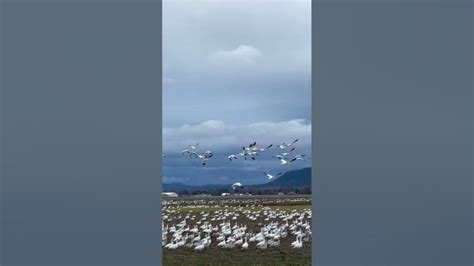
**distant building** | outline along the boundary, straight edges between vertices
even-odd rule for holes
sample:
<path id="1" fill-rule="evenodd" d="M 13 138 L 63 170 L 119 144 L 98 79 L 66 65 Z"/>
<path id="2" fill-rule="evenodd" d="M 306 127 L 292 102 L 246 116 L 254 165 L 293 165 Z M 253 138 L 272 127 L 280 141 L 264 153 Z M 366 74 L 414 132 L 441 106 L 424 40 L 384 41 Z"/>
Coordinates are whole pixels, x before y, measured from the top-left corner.
<path id="1" fill-rule="evenodd" d="M 164 197 L 178 197 L 178 194 L 174 192 L 163 192 L 162 195 Z"/>
<path id="2" fill-rule="evenodd" d="M 231 194 L 229 193 L 222 193 L 221 196 L 229 196 Z"/>
<path id="3" fill-rule="evenodd" d="M 278 196 L 279 194 L 280 196 L 285 194 L 282 192 L 278 192 Z"/>

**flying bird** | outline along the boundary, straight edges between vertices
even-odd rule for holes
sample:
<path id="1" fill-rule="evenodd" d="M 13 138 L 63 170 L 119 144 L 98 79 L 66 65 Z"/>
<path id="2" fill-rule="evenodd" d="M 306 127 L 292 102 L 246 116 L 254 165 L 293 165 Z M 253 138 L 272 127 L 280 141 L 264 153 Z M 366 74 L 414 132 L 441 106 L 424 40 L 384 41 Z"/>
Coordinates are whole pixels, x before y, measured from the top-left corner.
<path id="1" fill-rule="evenodd" d="M 204 155 L 198 155 L 198 158 L 202 160 L 202 162 L 201 160 L 202 165 L 206 165 L 206 164 L 209 159 L 209 157 L 207 157 Z"/>
<path id="2" fill-rule="evenodd" d="M 287 152 L 280 153 L 281 156 L 285 156 L 285 157 L 289 155 L 290 155 L 291 152 L 295 150 L 295 147 L 293 147 Z"/>
<path id="3" fill-rule="evenodd" d="M 286 158 L 280 158 L 280 161 L 282 165 L 286 165 L 290 164 L 290 163 L 295 161 L 296 160 L 298 159 L 294 158 L 290 160 L 289 160 Z"/>
<path id="4" fill-rule="evenodd" d="M 199 143 L 194 144 L 196 145 L 189 145 L 188 147 L 192 149 L 193 150 L 194 150 L 198 147 Z"/>
<path id="5" fill-rule="evenodd" d="M 305 161 L 305 158 L 303 158 L 307 155 L 297 155 L 292 159 L 297 160 L 301 160 Z"/>
<path id="6" fill-rule="evenodd" d="M 282 175 L 282 172 L 279 173 L 275 175 L 272 175 L 268 173 L 264 172 L 264 173 L 267 177 L 269 181 L 270 180 L 276 177 L 278 177 Z"/>
<path id="7" fill-rule="evenodd" d="M 299 140 L 297 139 L 296 139 L 290 143 L 286 144 L 284 141 L 281 145 L 278 145 L 279 148 L 283 149 L 287 148 L 291 146 Z"/>
<path id="8" fill-rule="evenodd" d="M 238 183 L 235 183 L 231 186 L 233 190 L 236 190 L 238 188 L 244 188 L 240 182 L 236 182 Z"/>
<path id="9" fill-rule="evenodd" d="M 238 159 L 238 156 L 234 154 L 230 155 L 229 154 L 228 158 L 230 161 Z"/>
<path id="10" fill-rule="evenodd" d="M 186 149 L 182 151 L 182 155 L 189 154 L 189 156 L 191 159 L 194 154 L 195 158 L 198 157 L 198 154 L 194 151 L 187 149 Z"/>
<path id="11" fill-rule="evenodd" d="M 212 157 L 213 157 L 213 153 L 211 151 L 208 151 L 204 152 L 204 154 L 199 154 L 198 157 L 199 158 L 202 160 L 202 165 L 206 165 L 208 160 Z"/>
<path id="12" fill-rule="evenodd" d="M 257 149 L 263 152 L 264 151 L 265 151 L 273 146 L 273 144 L 271 144 L 265 148 L 264 148 Z"/>

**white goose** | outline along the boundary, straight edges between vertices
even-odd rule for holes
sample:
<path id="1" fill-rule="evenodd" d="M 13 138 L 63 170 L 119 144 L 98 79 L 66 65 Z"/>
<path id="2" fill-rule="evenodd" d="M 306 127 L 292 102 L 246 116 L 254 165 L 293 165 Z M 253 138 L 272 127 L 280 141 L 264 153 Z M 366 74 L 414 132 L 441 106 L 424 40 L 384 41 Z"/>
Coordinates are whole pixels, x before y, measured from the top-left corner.
<path id="1" fill-rule="evenodd" d="M 305 158 L 303 158 L 307 155 L 296 155 L 293 159 L 297 160 L 301 160 L 305 161 Z"/>
<path id="2" fill-rule="evenodd" d="M 198 159 L 199 157 L 202 161 L 202 165 L 206 165 L 207 162 L 213 155 L 211 151 L 207 151 L 203 154 L 198 155 Z"/>
<path id="3" fill-rule="evenodd" d="M 238 156 L 234 154 L 230 155 L 229 154 L 228 158 L 230 161 L 238 159 Z"/>
<path id="4" fill-rule="evenodd" d="M 300 235 L 297 239 L 297 242 L 294 246 L 293 244 L 293 248 L 302 248 L 303 246 L 303 244 L 301 240 L 301 236 Z"/>
<path id="5" fill-rule="evenodd" d="M 296 139 L 290 143 L 287 144 L 284 142 L 280 145 L 277 146 L 281 149 L 284 149 L 289 147 L 291 146 L 299 140 L 297 139 Z"/>
<path id="6" fill-rule="evenodd" d="M 276 177 L 278 177 L 282 175 L 282 172 L 279 173 L 275 175 L 272 175 L 268 173 L 264 172 L 264 173 L 267 177 L 269 181 L 270 180 Z"/>
<path id="7" fill-rule="evenodd" d="M 267 242 L 264 238 L 263 240 L 259 242 L 256 244 L 256 248 L 261 249 L 266 249 L 267 247 Z"/>
<path id="8" fill-rule="evenodd" d="M 204 242 L 202 242 L 193 249 L 199 251 L 200 251 L 204 249 L 205 245 L 204 247 Z"/>
<path id="9" fill-rule="evenodd" d="M 189 145 L 188 147 L 192 149 L 193 150 L 194 150 L 198 147 L 199 143 L 194 144 L 196 145 Z"/>
<path id="10" fill-rule="evenodd" d="M 186 149 L 181 152 L 182 154 L 183 155 L 188 154 L 191 159 L 194 155 L 194 157 L 198 157 L 198 154 L 194 151 L 187 149 Z"/>
<path id="11" fill-rule="evenodd" d="M 285 156 L 285 157 L 289 155 L 290 155 L 291 152 L 295 150 L 295 147 L 292 148 L 292 149 L 287 152 L 280 153 L 281 156 Z"/>
<path id="12" fill-rule="evenodd" d="M 280 158 L 281 165 L 286 165 L 290 164 L 290 163 L 295 161 L 296 160 L 298 159 L 294 158 L 290 160 L 289 160 L 286 158 Z"/>
<path id="13" fill-rule="evenodd" d="M 249 245 L 247 241 L 247 237 L 244 237 L 245 241 L 242 245 L 242 249 L 247 249 Z"/>

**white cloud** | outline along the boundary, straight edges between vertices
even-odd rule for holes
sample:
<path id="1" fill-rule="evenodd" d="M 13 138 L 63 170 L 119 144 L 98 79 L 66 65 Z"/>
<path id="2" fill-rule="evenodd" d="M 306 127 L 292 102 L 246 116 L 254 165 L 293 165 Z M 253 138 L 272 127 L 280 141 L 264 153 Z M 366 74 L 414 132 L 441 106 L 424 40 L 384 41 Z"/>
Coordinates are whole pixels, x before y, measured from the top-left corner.
<path id="1" fill-rule="evenodd" d="M 236 49 L 230 50 L 220 50 L 215 52 L 211 55 L 211 59 L 215 62 L 227 62 L 238 63 L 251 64 L 255 63 L 258 58 L 262 56 L 260 50 L 253 46 L 249 45 L 239 45 Z"/>
<path id="2" fill-rule="evenodd" d="M 311 124 L 302 119 L 295 119 L 293 120 L 278 122 L 262 122 L 243 125 L 237 125 L 227 124 L 222 121 L 216 120 L 211 120 L 195 125 L 184 125 L 179 127 L 163 129 L 163 148 L 165 153 L 179 153 L 189 145 L 199 142 L 199 147 L 203 149 L 209 149 L 215 152 L 238 152 L 243 145 L 247 145 L 254 141 L 261 146 L 265 146 L 271 144 L 275 145 L 291 141 L 295 139 L 299 139 L 298 146 L 301 148 L 309 151 L 311 146 Z"/>

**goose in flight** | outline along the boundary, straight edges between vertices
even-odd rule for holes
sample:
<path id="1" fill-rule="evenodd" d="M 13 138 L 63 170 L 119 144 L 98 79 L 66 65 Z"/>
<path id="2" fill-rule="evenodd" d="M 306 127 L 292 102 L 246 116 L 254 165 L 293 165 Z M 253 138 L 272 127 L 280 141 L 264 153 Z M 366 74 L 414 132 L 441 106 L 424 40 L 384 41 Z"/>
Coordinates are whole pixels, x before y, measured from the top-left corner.
<path id="1" fill-rule="evenodd" d="M 189 145 L 188 147 L 192 149 L 193 150 L 194 150 L 198 147 L 199 143 L 194 144 L 196 145 Z"/>
<path id="2" fill-rule="evenodd" d="M 229 155 L 228 158 L 230 161 L 238 159 L 237 155 L 233 154 L 231 155 Z"/>
<path id="3" fill-rule="evenodd" d="M 269 181 L 270 180 L 276 177 L 278 177 L 282 175 L 282 172 L 279 173 L 275 175 L 272 175 L 268 173 L 264 172 L 264 173 L 267 177 Z"/>
<path id="4" fill-rule="evenodd" d="M 249 146 L 248 150 L 253 152 L 257 152 L 259 151 L 263 152 L 272 147 L 274 145 L 272 144 L 271 144 L 264 148 L 258 148 L 256 142 L 255 142 L 250 145 Z"/>
<path id="5" fill-rule="evenodd" d="M 282 165 L 287 165 L 295 161 L 296 160 L 298 159 L 294 158 L 290 160 L 289 160 L 286 158 L 280 158 L 280 161 Z"/>
<path id="6" fill-rule="evenodd" d="M 291 146 L 299 140 L 297 139 L 296 139 L 290 143 L 286 144 L 284 141 L 281 145 L 278 145 L 279 148 L 283 149 L 287 148 Z"/>
<path id="7" fill-rule="evenodd" d="M 233 190 L 236 190 L 238 188 L 244 188 L 240 182 L 236 182 L 238 183 L 231 184 L 233 185 L 231 186 Z"/>
<path id="8" fill-rule="evenodd" d="M 259 152 L 263 152 L 267 150 L 273 146 L 273 144 L 271 144 L 264 148 L 261 148 L 257 147 L 257 145 L 256 141 L 252 143 L 247 147 L 242 147 L 242 149 L 240 153 L 237 154 L 241 156 L 246 160 L 249 158 L 253 160 L 255 160 L 255 156 L 259 156 Z"/>
<path id="9" fill-rule="evenodd" d="M 203 154 L 198 155 L 198 158 L 202 160 L 202 165 L 206 165 L 207 162 L 213 155 L 211 151 L 207 151 Z"/>
<path id="10" fill-rule="evenodd" d="M 249 145 L 249 147 L 250 149 L 256 147 L 256 141 L 252 143 Z"/>
<path id="11" fill-rule="evenodd" d="M 273 144 L 268 145 L 267 147 L 263 148 L 259 148 L 258 150 L 263 152 L 267 150 L 273 146 Z"/>
<path id="12" fill-rule="evenodd" d="M 295 150 L 295 147 L 293 147 L 287 152 L 280 153 L 281 156 L 285 156 L 285 157 L 289 155 L 291 152 Z"/>
<path id="13" fill-rule="evenodd" d="M 301 160 L 305 161 L 305 158 L 303 158 L 307 155 L 297 155 L 292 159 L 297 160 Z"/>
<path id="14" fill-rule="evenodd" d="M 194 154 L 194 157 L 198 157 L 198 154 L 193 150 L 186 149 L 182 151 L 182 155 L 189 154 L 189 157 L 192 158 Z"/>
<path id="15" fill-rule="evenodd" d="M 259 153 L 251 151 L 251 148 L 249 148 L 243 147 L 241 152 L 238 154 L 243 157 L 246 161 L 248 156 L 249 157 L 253 160 L 255 160 L 255 155 L 259 155 L 257 154 Z"/>

